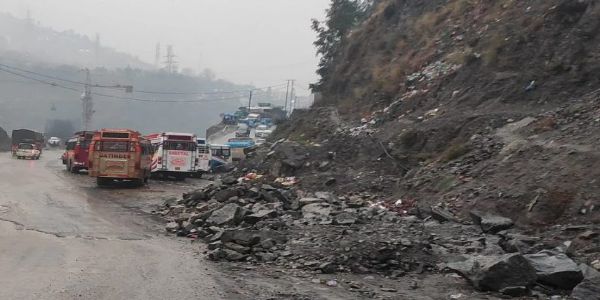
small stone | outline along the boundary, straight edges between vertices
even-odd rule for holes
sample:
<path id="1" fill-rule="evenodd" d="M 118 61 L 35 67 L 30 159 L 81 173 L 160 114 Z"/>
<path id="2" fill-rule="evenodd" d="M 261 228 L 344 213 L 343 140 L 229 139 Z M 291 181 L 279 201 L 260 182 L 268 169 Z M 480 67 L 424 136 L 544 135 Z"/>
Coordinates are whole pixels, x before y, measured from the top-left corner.
<path id="1" fill-rule="evenodd" d="M 335 280 L 330 280 L 326 282 L 326 285 L 330 287 L 336 287 L 338 284 L 339 283 Z"/>
<path id="2" fill-rule="evenodd" d="M 332 274 L 336 272 L 337 270 L 337 266 L 334 264 L 330 262 L 327 262 L 320 265 L 319 268 L 323 274 Z"/>
<path id="3" fill-rule="evenodd" d="M 386 292 L 390 292 L 394 293 L 397 292 L 397 289 L 391 288 L 387 288 L 383 287 L 382 286 L 381 291 Z"/>
<path id="4" fill-rule="evenodd" d="M 179 230 L 179 224 L 176 222 L 170 222 L 166 224 L 165 229 L 169 232 L 175 232 L 178 228 Z"/>

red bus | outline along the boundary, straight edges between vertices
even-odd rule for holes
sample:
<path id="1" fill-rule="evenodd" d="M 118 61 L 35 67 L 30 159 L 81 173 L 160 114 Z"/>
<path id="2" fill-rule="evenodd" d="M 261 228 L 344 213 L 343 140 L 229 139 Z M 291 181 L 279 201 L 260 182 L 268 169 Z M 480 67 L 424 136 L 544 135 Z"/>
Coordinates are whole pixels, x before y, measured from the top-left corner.
<path id="1" fill-rule="evenodd" d="M 73 173 L 77 173 L 81 170 L 88 170 L 89 154 L 89 146 L 92 140 L 94 133 L 93 131 L 81 131 L 75 133 L 73 137 L 66 142 L 66 150 L 62 157 L 63 164 L 66 166 L 66 170 Z"/>
<path id="2" fill-rule="evenodd" d="M 145 139 L 139 132 L 127 129 L 102 129 L 94 134 L 89 149 L 89 175 L 97 178 L 97 184 L 101 186 L 108 184 L 115 180 L 124 181 L 132 181 L 141 186 L 147 182 L 151 172 L 151 165 L 153 150 L 152 146 L 149 140 Z"/>

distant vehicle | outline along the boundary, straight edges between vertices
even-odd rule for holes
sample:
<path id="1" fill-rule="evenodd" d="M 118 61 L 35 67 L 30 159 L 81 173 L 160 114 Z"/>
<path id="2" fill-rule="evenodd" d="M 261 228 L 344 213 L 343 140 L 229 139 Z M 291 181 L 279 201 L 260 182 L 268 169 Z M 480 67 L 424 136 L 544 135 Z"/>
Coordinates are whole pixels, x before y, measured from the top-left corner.
<path id="1" fill-rule="evenodd" d="M 37 148 L 35 144 L 27 143 L 21 143 L 17 145 L 17 147 L 15 155 L 18 159 L 33 159 L 38 160 L 40 157 L 40 152 Z"/>
<path id="2" fill-rule="evenodd" d="M 183 133 L 165 132 L 146 136 L 152 144 L 155 150 L 152 160 L 152 174 L 164 177 L 173 177 L 180 180 L 193 176 L 197 171 L 198 158 L 197 153 L 197 138 L 195 134 L 189 133 Z"/>
<path id="3" fill-rule="evenodd" d="M 260 121 L 261 115 L 257 113 L 249 113 L 247 117 L 247 125 L 253 128 L 257 126 Z"/>
<path id="4" fill-rule="evenodd" d="M 272 134 L 272 130 L 269 129 L 269 126 L 265 125 L 259 125 L 255 130 L 255 137 L 258 138 L 265 138 Z"/>
<path id="5" fill-rule="evenodd" d="M 238 137 L 249 137 L 250 133 L 250 128 L 247 124 L 243 123 L 238 123 L 236 132 L 235 130 L 235 136 Z"/>
<path id="6" fill-rule="evenodd" d="M 231 166 L 232 161 L 231 154 L 231 150 L 229 146 L 225 145 L 212 144 L 209 146 L 211 155 L 210 160 L 210 169 L 212 172 L 225 171 Z"/>
<path id="7" fill-rule="evenodd" d="M 94 131 L 81 131 L 75 133 L 73 137 L 69 139 L 66 143 L 66 149 L 62 157 L 63 164 L 65 165 L 67 171 L 74 173 L 77 173 L 82 170 L 87 170 L 89 166 L 89 147 L 94 135 Z"/>
<path id="8" fill-rule="evenodd" d="M 206 139 L 202 138 L 198 138 L 197 141 L 197 149 L 198 161 L 197 168 L 197 172 L 200 177 L 202 173 L 205 173 L 210 171 L 210 156 L 211 158 L 210 148 L 208 144 L 207 143 Z"/>
<path id="9" fill-rule="evenodd" d="M 248 148 L 252 147 L 256 144 L 252 138 L 246 137 L 242 137 L 238 138 L 232 138 L 228 139 L 227 145 L 231 148 Z"/>
<path id="10" fill-rule="evenodd" d="M 45 143 L 43 134 L 41 133 L 26 129 L 18 129 L 12 131 L 11 139 L 12 141 L 12 154 L 15 158 L 19 143 L 27 143 L 35 145 L 36 149 L 39 150 L 41 156 L 43 146 Z"/>
<path id="11" fill-rule="evenodd" d="M 237 119 L 235 115 L 226 113 L 228 114 L 226 114 L 223 115 L 222 123 L 228 125 L 233 125 L 237 124 Z"/>
<path id="12" fill-rule="evenodd" d="M 97 178 L 97 184 L 101 186 L 105 185 L 115 180 L 124 181 L 132 181 L 141 186 L 148 181 L 151 173 L 151 168 L 153 148 L 149 140 L 145 139 L 139 132 L 127 129 L 102 129 L 94 134 L 90 147 L 89 160 L 89 176 Z"/>
<path id="13" fill-rule="evenodd" d="M 267 118 L 265 117 L 266 118 L 261 118 L 260 123 L 261 125 L 265 125 L 269 127 L 272 127 L 274 124 L 272 119 L 271 118 Z"/>
<path id="14" fill-rule="evenodd" d="M 61 142 L 61 139 L 57 137 L 50 137 L 48 140 L 47 144 L 52 147 L 56 147 L 60 146 Z"/>

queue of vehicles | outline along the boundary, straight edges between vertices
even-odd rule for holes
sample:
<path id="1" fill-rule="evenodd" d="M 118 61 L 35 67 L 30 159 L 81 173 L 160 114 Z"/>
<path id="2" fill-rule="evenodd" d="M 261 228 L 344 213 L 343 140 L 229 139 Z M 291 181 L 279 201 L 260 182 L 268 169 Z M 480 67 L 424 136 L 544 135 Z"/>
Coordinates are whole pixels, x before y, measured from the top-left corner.
<path id="1" fill-rule="evenodd" d="M 207 140 L 190 133 L 164 132 L 145 135 L 131 129 L 103 129 L 96 131 L 83 131 L 77 132 L 64 142 L 65 150 L 60 159 L 68 172 L 76 173 L 86 170 L 90 177 L 95 177 L 99 186 L 105 185 L 114 181 L 130 181 L 140 185 L 145 184 L 150 177 L 182 179 L 189 177 L 199 177 L 204 173 L 228 170 L 233 162 L 243 160 L 248 154 L 254 150 L 257 144 L 248 134 L 229 139 L 226 144 L 209 144 Z M 39 159 L 42 152 L 43 145 L 54 145 L 62 143 L 59 138 L 49 140 L 45 144 L 43 134 L 29 130 L 21 129 L 13 131 L 13 156 L 19 158 Z M 266 125 L 258 125 L 260 132 L 269 130 Z M 249 127 L 242 126 L 244 130 L 250 131 Z M 262 133 L 258 134 L 262 137 L 267 137 Z"/>

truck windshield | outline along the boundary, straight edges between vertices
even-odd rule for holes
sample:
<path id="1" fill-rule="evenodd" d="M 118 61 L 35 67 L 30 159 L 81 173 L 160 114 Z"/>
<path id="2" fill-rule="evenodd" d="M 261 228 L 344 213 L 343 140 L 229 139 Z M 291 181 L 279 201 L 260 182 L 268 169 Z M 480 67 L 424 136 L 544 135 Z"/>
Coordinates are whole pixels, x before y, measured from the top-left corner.
<path id="1" fill-rule="evenodd" d="M 34 149 L 34 146 L 31 144 L 19 144 L 18 148 L 20 149 L 29 150 Z"/>
<path id="2" fill-rule="evenodd" d="M 129 142 L 118 142 L 106 141 L 102 141 L 100 145 L 100 151 L 113 152 L 128 152 L 129 150 Z"/>
<path id="3" fill-rule="evenodd" d="M 166 141 L 163 146 L 165 150 L 170 150 L 191 151 L 195 151 L 196 149 L 196 143 L 188 142 L 170 141 Z"/>

